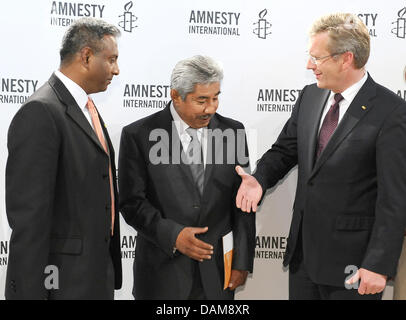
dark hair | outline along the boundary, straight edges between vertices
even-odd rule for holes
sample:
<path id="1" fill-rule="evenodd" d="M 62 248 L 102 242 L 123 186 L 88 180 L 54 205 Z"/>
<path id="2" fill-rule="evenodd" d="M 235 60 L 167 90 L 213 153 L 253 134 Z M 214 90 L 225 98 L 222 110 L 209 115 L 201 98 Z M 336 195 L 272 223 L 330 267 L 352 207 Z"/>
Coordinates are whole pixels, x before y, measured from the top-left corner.
<path id="1" fill-rule="evenodd" d="M 120 32 L 117 27 L 99 19 L 89 18 L 82 18 L 75 21 L 66 32 L 63 38 L 60 53 L 61 64 L 70 61 L 76 53 L 85 47 L 89 47 L 96 53 L 103 49 L 103 46 L 101 40 L 106 35 L 111 35 L 115 37 L 120 36 Z"/>

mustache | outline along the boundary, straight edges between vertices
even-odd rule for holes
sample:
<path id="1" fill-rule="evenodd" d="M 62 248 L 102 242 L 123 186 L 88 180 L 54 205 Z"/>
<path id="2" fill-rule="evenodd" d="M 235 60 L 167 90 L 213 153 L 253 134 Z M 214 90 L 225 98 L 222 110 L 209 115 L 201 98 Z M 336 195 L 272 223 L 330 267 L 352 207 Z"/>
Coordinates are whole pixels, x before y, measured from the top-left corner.
<path id="1" fill-rule="evenodd" d="M 196 117 L 200 120 L 206 120 L 210 119 L 213 115 L 214 114 L 207 114 L 205 115 L 201 115 Z"/>

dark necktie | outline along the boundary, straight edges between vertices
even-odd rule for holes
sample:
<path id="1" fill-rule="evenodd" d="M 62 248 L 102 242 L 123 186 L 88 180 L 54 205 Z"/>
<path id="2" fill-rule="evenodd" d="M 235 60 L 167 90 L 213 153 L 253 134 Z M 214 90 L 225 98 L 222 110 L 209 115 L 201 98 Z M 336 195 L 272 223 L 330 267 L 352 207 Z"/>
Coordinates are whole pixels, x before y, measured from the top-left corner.
<path id="1" fill-rule="evenodd" d="M 317 153 L 316 157 L 318 158 L 325 147 L 338 124 L 339 116 L 339 105 L 340 101 L 344 99 L 340 93 L 336 93 L 334 96 L 334 102 L 331 106 L 324 119 L 320 130 L 318 144 Z"/>
<path id="2" fill-rule="evenodd" d="M 201 196 L 203 194 L 204 180 L 204 170 L 203 157 L 201 145 L 198 139 L 197 134 L 197 129 L 189 127 L 186 130 L 189 135 L 190 135 L 191 139 L 186 154 L 187 158 L 192 174 L 195 183 Z"/>

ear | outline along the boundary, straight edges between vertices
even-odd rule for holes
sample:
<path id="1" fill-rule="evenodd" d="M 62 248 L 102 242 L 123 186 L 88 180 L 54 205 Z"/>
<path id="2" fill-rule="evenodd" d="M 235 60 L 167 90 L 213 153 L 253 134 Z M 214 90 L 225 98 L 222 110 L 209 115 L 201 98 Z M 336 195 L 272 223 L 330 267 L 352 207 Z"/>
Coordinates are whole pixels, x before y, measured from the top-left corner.
<path id="1" fill-rule="evenodd" d="M 342 54 L 343 62 L 343 68 L 346 69 L 350 68 L 355 66 L 354 58 L 354 54 L 351 52 L 348 51 Z"/>
<path id="2" fill-rule="evenodd" d="M 173 89 L 171 89 L 170 94 L 171 98 L 174 102 L 176 104 L 181 100 L 183 99 L 181 97 L 177 90 Z"/>
<path id="3" fill-rule="evenodd" d="M 82 65 L 86 68 L 88 68 L 89 64 L 89 61 L 93 55 L 93 52 L 91 48 L 89 47 L 84 47 L 80 52 L 80 60 Z"/>

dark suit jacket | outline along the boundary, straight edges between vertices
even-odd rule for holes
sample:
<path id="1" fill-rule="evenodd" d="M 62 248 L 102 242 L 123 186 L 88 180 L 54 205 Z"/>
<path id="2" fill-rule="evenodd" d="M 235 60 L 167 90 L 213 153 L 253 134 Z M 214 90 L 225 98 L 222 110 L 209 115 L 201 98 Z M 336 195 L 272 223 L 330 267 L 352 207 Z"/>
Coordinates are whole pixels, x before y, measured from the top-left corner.
<path id="1" fill-rule="evenodd" d="M 350 275 L 343 273 L 347 265 L 352 265 L 392 277 L 395 273 L 404 235 L 406 216 L 406 105 L 404 101 L 387 89 L 377 84 L 369 77 L 354 99 L 318 160 L 315 159 L 319 125 L 322 111 L 330 92 L 319 88 L 314 84 L 305 87 L 301 93 L 290 117 L 272 148 L 266 152 L 258 164 L 255 176 L 265 190 L 272 186 L 298 163 L 298 181 L 292 219 L 284 262 L 285 267 L 290 263 L 298 241 L 302 240 L 305 266 L 312 280 L 319 284 L 338 286 L 343 286 L 345 278 Z M 297 238 L 302 225 L 302 239 Z"/>
<path id="2" fill-rule="evenodd" d="M 136 299 L 187 299 L 192 286 L 194 260 L 178 252 L 173 255 L 173 250 L 179 232 L 185 227 L 208 227 L 208 232 L 198 236 L 201 240 L 214 245 L 214 253 L 211 259 L 198 264 L 205 293 L 208 299 L 233 299 L 233 292 L 223 289 L 224 273 L 222 237 L 232 230 L 234 234 L 234 245 L 233 268 L 252 271 L 255 242 L 255 214 L 245 214 L 235 207 L 235 195 L 241 180 L 234 170 L 236 161 L 226 164 L 206 164 L 204 191 L 201 198 L 193 180 L 190 168 L 174 158 L 180 154 L 181 146 L 176 128 L 172 129 L 172 117 L 168 105 L 165 109 L 125 127 L 122 133 L 119 160 L 120 209 L 127 223 L 137 229 L 136 255 L 134 266 L 134 295 Z M 215 114 L 210 122 L 209 129 L 230 130 L 235 134 L 239 128 L 243 134 L 242 145 L 246 142 L 242 123 Z M 158 142 L 149 136 L 154 129 L 162 129 L 169 134 L 169 139 L 162 141 L 162 156 L 169 155 L 169 162 L 154 165 L 153 147 Z M 226 143 L 221 141 L 214 154 L 218 155 L 221 149 L 226 153 Z M 231 150 L 236 146 L 231 142 Z M 239 164 L 248 166 L 248 162 Z"/>
<path id="3" fill-rule="evenodd" d="M 5 293 L 7 299 L 104 299 L 112 293 L 106 289 L 107 268 L 111 254 L 114 264 L 116 289 L 121 287 L 121 268 L 119 218 L 117 209 L 115 219 L 114 236 L 110 239 L 111 219 L 109 173 L 109 159 L 88 121 L 74 99 L 60 80 L 53 74 L 48 81 L 36 92 L 27 101 L 16 114 L 9 128 L 8 139 L 9 154 L 6 172 L 6 200 L 7 216 L 12 230 Z M 56 265 L 59 270 L 59 289 L 47 291 L 44 286 L 45 268 L 49 265 Z M 102 119 L 100 118 L 111 155 L 112 172 L 115 177 L 114 151 Z"/>

